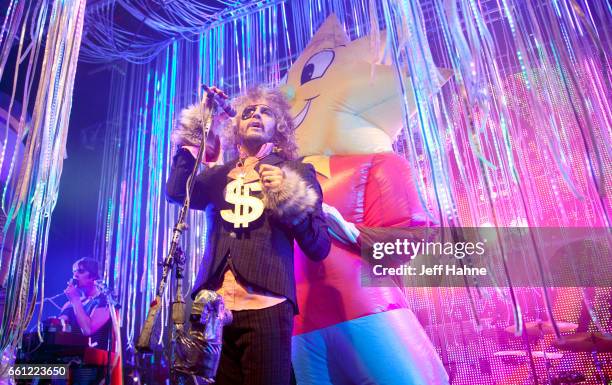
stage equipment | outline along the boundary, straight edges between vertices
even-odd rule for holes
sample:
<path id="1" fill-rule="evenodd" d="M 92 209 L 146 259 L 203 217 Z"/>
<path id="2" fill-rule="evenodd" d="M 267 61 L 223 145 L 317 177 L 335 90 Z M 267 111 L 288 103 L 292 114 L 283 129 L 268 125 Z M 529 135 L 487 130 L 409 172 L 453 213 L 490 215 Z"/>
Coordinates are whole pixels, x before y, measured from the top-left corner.
<path id="1" fill-rule="evenodd" d="M 576 371 L 565 371 L 560 373 L 552 379 L 551 384 L 552 385 L 575 384 L 580 383 L 586 380 L 585 376 L 581 373 Z"/>
<path id="2" fill-rule="evenodd" d="M 115 353 L 89 346 L 89 338 L 76 331 L 62 330 L 63 326 L 58 319 L 53 318 L 43 321 L 42 342 L 40 341 L 38 331 L 24 334 L 22 346 L 17 352 L 15 364 L 38 364 L 42 363 L 49 364 L 70 364 L 71 376 L 77 376 L 82 379 L 93 380 L 102 376 L 92 366 L 104 367 L 104 372 L 107 376 L 106 384 L 110 384 L 112 375 L 114 384 L 122 372 L 115 372 L 115 368 L 119 359 L 120 355 Z"/>
<path id="3" fill-rule="evenodd" d="M 553 341 L 553 345 L 560 349 L 575 352 L 590 352 L 592 356 L 594 364 L 597 370 L 600 382 L 605 385 L 608 384 L 603 368 L 603 362 L 598 358 L 598 353 L 607 353 L 612 352 L 612 336 L 603 334 L 598 332 L 583 332 L 567 336 L 563 336 L 557 340 Z"/>
<path id="4" fill-rule="evenodd" d="M 544 358 L 547 378 L 549 383 L 553 380 L 550 371 L 549 359 L 561 358 L 563 354 L 555 353 L 551 353 L 543 351 L 535 351 L 531 350 L 531 342 L 529 337 L 542 337 L 546 334 L 557 334 L 563 332 L 570 332 L 575 330 L 578 326 L 578 324 L 560 321 L 545 321 L 540 320 L 523 323 L 522 331 L 518 332 L 522 339 L 528 351 L 512 351 L 498 352 L 494 354 L 499 356 L 518 355 L 527 357 L 531 366 L 534 380 L 537 384 L 537 377 L 535 367 L 534 358 Z M 508 333 L 517 334 L 517 325 L 511 325 L 503 329 Z"/>
<path id="5" fill-rule="evenodd" d="M 95 284 L 98 290 L 106 299 L 112 326 L 112 333 L 114 344 L 114 348 L 109 349 L 106 353 L 106 357 L 104 361 L 108 366 L 106 373 L 106 383 L 110 383 L 111 379 L 111 376 L 117 376 L 114 375 L 116 367 L 122 365 L 121 359 L 122 355 L 122 340 L 120 327 L 121 323 L 118 317 L 117 310 L 121 307 L 115 298 L 115 294 L 107 284 L 102 280 L 96 280 Z M 122 371 L 118 372 L 122 374 Z"/>
<path id="6" fill-rule="evenodd" d="M 43 321 L 44 329 L 42 333 L 43 341 L 39 341 L 38 332 L 25 333 L 22 346 L 18 353 L 17 357 L 25 362 L 37 362 L 39 363 L 48 362 L 44 359 L 40 359 L 40 356 L 57 355 L 83 354 L 85 347 L 89 346 L 89 338 L 79 333 L 66 328 L 61 324 L 59 319 L 51 319 Z"/>
<path id="7" fill-rule="evenodd" d="M 524 323 L 523 327 L 525 332 L 530 336 L 541 336 L 545 334 L 554 334 L 555 332 L 554 327 L 550 321 L 533 321 Z M 555 322 L 560 333 L 575 331 L 579 324 L 574 323 L 559 321 L 555 321 Z M 509 333 L 516 334 L 517 329 L 516 325 L 512 325 L 505 328 L 504 330 Z"/>
<path id="8" fill-rule="evenodd" d="M 220 295 L 213 291 L 207 290 L 201 290 L 197 295 L 193 303 L 190 319 L 191 327 L 188 333 L 183 329 L 177 329 L 176 353 L 174 364 L 175 370 L 184 375 L 194 375 L 202 378 L 207 383 L 213 383 L 218 367 L 221 355 L 222 339 L 222 330 L 225 325 L 232 322 L 232 312 L 225 309 L 223 299 Z"/>
<path id="9" fill-rule="evenodd" d="M 582 333 L 577 333 L 573 335 L 565 335 L 558 339 L 553 341 L 553 345 L 560 349 L 576 352 L 597 352 L 601 353 L 608 352 L 612 352 L 612 336 L 596 332 L 584 332 Z"/>
<path id="10" fill-rule="evenodd" d="M 194 179 L 197 174 L 205 153 L 208 136 L 213 121 L 214 109 L 216 102 L 213 94 L 206 92 L 201 102 L 201 113 L 202 130 L 201 142 L 198 148 L 195 165 L 186 183 L 186 195 L 183 205 L 180 209 L 177 222 L 174 227 L 168 253 L 161 265 L 163 269 L 161 278 L 154 299 L 150 305 L 146 320 L 144 324 L 136 345 L 137 349 L 141 352 L 149 352 L 150 348 L 152 331 L 162 306 L 162 300 L 170 272 L 175 269 L 176 298 L 172 304 L 172 319 L 173 323 L 172 340 L 172 365 L 170 369 L 171 382 L 175 383 L 178 379 L 176 371 L 180 367 L 185 374 L 196 370 L 187 359 L 185 353 L 195 354 L 199 364 L 206 363 L 210 364 L 202 371 L 197 371 L 205 376 L 205 381 L 214 382 L 214 378 L 220 357 L 220 348 L 217 344 L 221 341 L 224 324 L 231 322 L 231 315 L 227 316 L 224 309 L 223 299 L 219 296 L 215 297 L 206 292 L 201 292 L 198 298 L 200 302 L 194 302 L 195 312 L 205 316 L 204 325 L 199 325 L 192 322 L 193 330 L 188 338 L 183 331 L 185 320 L 185 305 L 182 286 L 185 259 L 179 244 L 181 234 L 188 229 L 185 219 L 190 207 L 190 199 L 194 184 Z M 175 361 L 176 346 L 177 340 L 181 345 L 179 358 Z M 202 329 L 207 334 L 202 335 Z M 179 366 L 175 367 L 176 362 Z"/>
<path id="11" fill-rule="evenodd" d="M 506 357 L 508 356 L 513 357 L 528 357 L 529 352 L 521 350 L 510 350 L 506 351 L 499 351 L 494 353 L 493 356 Z M 559 359 L 563 357 L 562 353 L 551 352 L 537 351 L 531 351 L 531 355 L 535 358 L 555 359 Z"/>

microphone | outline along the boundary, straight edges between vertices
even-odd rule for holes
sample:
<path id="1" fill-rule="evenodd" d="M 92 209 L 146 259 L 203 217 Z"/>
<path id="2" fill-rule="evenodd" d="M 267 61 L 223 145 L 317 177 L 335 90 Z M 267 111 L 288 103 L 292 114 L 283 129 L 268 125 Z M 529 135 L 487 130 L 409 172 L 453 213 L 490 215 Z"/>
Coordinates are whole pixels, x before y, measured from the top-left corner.
<path id="1" fill-rule="evenodd" d="M 75 286 L 78 286 L 78 280 L 75 278 L 73 278 L 69 280 L 69 284 L 70 283 Z"/>
<path id="2" fill-rule="evenodd" d="M 231 106 L 228 100 L 222 97 L 216 93 L 211 91 L 210 90 L 208 86 L 203 84 L 202 86 L 203 86 L 206 91 L 207 95 L 212 98 L 219 108 L 220 108 L 230 117 L 235 117 L 236 113 L 235 109 Z"/>

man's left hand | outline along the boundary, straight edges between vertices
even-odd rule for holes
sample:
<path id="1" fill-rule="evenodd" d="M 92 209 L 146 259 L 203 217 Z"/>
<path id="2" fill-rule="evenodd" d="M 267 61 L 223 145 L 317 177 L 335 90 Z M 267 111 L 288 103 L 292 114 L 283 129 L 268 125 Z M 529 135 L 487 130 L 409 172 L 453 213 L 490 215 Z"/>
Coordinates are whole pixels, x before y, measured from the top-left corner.
<path id="1" fill-rule="evenodd" d="M 259 169 L 259 173 L 262 185 L 265 190 L 273 191 L 277 191 L 282 186 L 284 179 L 284 174 L 282 170 L 278 167 L 272 165 L 266 164 L 262 164 Z"/>

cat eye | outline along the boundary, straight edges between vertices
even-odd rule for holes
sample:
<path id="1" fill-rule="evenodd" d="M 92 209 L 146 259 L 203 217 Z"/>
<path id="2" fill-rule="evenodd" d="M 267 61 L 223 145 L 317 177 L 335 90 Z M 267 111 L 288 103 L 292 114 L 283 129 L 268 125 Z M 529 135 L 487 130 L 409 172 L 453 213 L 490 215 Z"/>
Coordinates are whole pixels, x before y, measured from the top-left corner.
<path id="1" fill-rule="evenodd" d="M 305 64 L 302 71 L 301 78 L 301 83 L 302 85 L 314 79 L 321 78 L 334 60 L 335 54 L 333 50 L 323 50 L 313 55 Z"/>

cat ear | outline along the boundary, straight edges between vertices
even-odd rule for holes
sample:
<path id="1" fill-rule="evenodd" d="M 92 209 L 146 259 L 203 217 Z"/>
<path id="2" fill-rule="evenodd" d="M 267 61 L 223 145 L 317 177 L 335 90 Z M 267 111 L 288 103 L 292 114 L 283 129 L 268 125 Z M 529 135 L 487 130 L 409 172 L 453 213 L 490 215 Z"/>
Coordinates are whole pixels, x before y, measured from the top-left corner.
<path id="1" fill-rule="evenodd" d="M 350 38 L 346 33 L 343 26 L 340 22 L 335 14 L 331 14 L 318 29 L 306 47 L 303 52 L 318 51 L 325 48 L 332 49 L 339 46 L 346 45 L 350 42 Z"/>
<path id="2" fill-rule="evenodd" d="M 349 45 L 350 40 L 338 18 L 332 13 L 316 32 L 310 41 L 288 71 L 288 78 L 287 83 L 292 84 L 300 84 L 304 71 L 316 70 L 316 67 L 323 68 L 322 64 L 317 66 L 312 64 L 312 60 L 319 62 L 324 62 L 328 61 L 327 66 L 331 63 L 330 58 L 333 54 L 333 51 L 336 47 Z M 310 65 L 311 69 L 305 68 Z"/>

